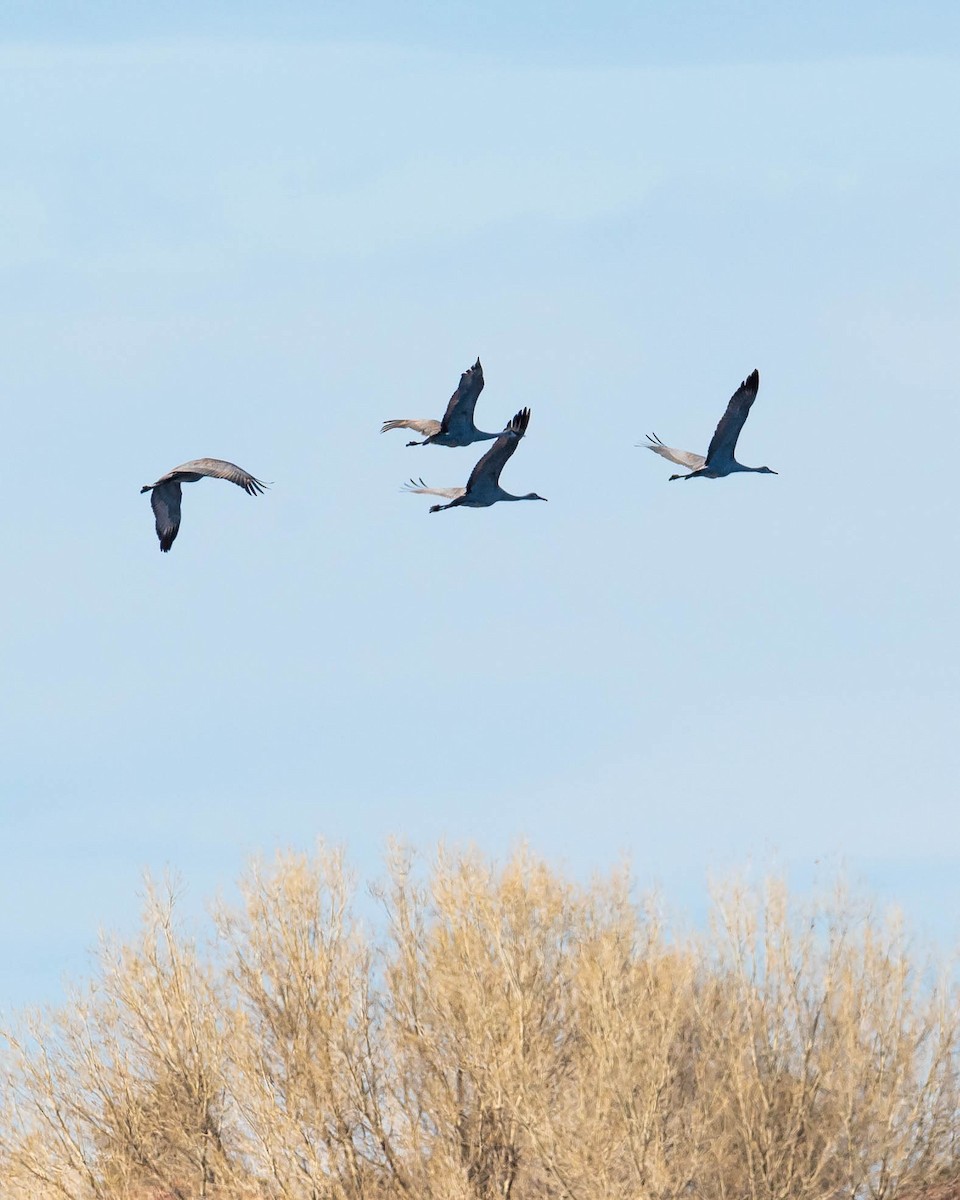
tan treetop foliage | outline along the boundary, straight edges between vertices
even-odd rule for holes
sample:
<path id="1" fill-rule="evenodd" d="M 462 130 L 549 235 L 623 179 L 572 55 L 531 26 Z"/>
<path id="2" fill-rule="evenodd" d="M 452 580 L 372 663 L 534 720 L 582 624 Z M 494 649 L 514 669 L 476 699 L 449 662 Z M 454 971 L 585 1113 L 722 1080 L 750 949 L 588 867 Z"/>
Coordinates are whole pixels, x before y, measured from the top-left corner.
<path id="1" fill-rule="evenodd" d="M 715 896 L 710 930 L 694 935 L 669 930 L 652 901 L 639 904 L 624 870 L 583 886 L 521 850 L 501 867 L 475 852 L 440 851 L 429 866 L 399 847 L 390 852 L 386 879 L 360 897 L 340 853 L 321 847 L 313 857 L 289 853 L 249 868 L 237 906 L 219 905 L 202 944 L 181 929 L 174 889 L 148 886 L 140 933 L 130 944 L 103 944 L 96 976 L 57 1011 L 29 1014 L 1 1033 L 0 1194 L 4 1200 L 597 1200 L 880 1200 L 949 1195 L 957 1161 L 959 1012 L 953 984 L 913 961 L 903 931 L 837 891 L 826 900 L 799 904 L 775 880 L 752 890 L 730 885 Z"/>

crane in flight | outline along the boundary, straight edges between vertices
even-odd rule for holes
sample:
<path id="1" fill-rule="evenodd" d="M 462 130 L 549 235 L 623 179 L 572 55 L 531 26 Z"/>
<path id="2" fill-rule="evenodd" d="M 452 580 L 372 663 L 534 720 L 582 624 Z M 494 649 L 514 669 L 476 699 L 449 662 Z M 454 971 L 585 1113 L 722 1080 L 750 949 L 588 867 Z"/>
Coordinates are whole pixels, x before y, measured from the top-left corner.
<path id="1" fill-rule="evenodd" d="M 501 434 L 484 432 L 476 428 L 474 421 L 475 404 L 484 386 L 483 370 L 479 358 L 475 364 L 461 375 L 460 382 L 457 389 L 451 397 L 442 420 L 426 419 L 397 419 L 384 421 L 381 433 L 400 428 L 411 429 L 423 435 L 424 441 L 409 441 L 406 446 L 415 446 L 432 444 L 449 447 L 464 447 L 475 442 L 496 439 Z"/>
<path id="2" fill-rule="evenodd" d="M 737 472 L 779 474 L 768 467 L 749 467 L 737 462 L 734 456 L 737 441 L 759 389 L 759 372 L 755 369 L 741 384 L 731 398 L 710 442 L 706 456 L 666 446 L 655 433 L 647 436 L 646 448 L 679 465 L 688 468 L 689 473 L 685 475 L 675 474 L 670 476 L 670 480 L 696 478 L 718 478 Z"/>
<path id="3" fill-rule="evenodd" d="M 177 535 L 181 520 L 181 484 L 196 482 L 205 477 L 225 479 L 241 487 L 249 495 L 262 494 L 267 485 L 258 480 L 235 464 L 219 459 L 204 458 L 188 462 L 168 472 L 154 483 L 141 487 L 141 493 L 151 492 L 151 503 L 156 521 L 156 529 L 161 551 L 168 553 Z"/>
<path id="4" fill-rule="evenodd" d="M 547 500 L 537 494 L 513 495 L 500 488 L 499 479 L 503 468 L 516 449 L 528 426 L 530 415 L 529 407 L 517 413 L 495 443 L 475 465 L 465 487 L 449 488 L 433 488 L 426 486 L 423 480 L 412 480 L 404 486 L 408 492 L 441 496 L 448 499 L 450 503 L 433 505 L 428 512 L 433 513 L 459 506 L 476 507 L 486 507 L 501 501 L 536 500 Z"/>

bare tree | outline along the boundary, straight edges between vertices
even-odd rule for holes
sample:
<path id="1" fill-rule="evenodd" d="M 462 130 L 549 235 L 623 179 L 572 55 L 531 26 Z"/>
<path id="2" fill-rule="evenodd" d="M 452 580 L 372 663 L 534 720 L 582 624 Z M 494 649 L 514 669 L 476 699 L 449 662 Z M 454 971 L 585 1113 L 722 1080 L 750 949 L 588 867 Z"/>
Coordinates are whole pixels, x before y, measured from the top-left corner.
<path id="1" fill-rule="evenodd" d="M 776 881 L 756 890 L 732 886 L 717 894 L 711 929 L 682 937 L 670 930 L 652 903 L 638 903 L 626 871 L 578 885 L 522 849 L 500 866 L 473 852 L 440 851 L 431 865 L 396 847 L 376 893 L 383 918 L 358 919 L 354 883 L 340 853 L 321 847 L 314 856 L 288 854 L 249 868 L 236 905 L 216 907 L 210 939 L 197 943 L 178 926 L 174 889 L 148 887 L 140 933 L 127 944 L 104 943 L 95 977 L 59 1010 L 29 1014 L 1 1033 L 0 1188 L 4 1200 L 836 1200 L 918 1200 L 957 1177 L 959 1019 L 955 988 L 913 956 L 901 929 L 838 892 L 825 900 L 798 905 Z"/>

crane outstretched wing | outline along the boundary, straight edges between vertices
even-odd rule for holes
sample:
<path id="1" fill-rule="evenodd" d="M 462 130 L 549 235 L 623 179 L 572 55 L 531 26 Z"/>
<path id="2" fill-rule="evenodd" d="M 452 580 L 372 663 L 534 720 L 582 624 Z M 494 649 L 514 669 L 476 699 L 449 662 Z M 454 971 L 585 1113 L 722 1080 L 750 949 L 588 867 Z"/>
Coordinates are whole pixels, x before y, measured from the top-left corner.
<path id="1" fill-rule="evenodd" d="M 516 449 L 528 426 L 530 415 L 530 408 L 524 408 L 517 413 L 491 447 L 476 464 L 468 480 L 466 489 L 468 493 L 482 480 L 495 487 L 498 483 L 503 468 Z"/>
<path id="2" fill-rule="evenodd" d="M 381 433 L 400 428 L 412 429 L 426 437 L 433 436 L 441 431 L 441 422 L 431 419 L 394 419 L 383 422 Z"/>
<path id="3" fill-rule="evenodd" d="M 162 477 L 158 482 L 174 481 L 179 482 L 193 481 L 190 477 L 208 477 L 225 479 L 239 486 L 250 495 L 262 494 L 268 485 L 257 479 L 237 465 L 223 460 L 208 458 L 202 458 L 182 464 Z"/>
<path id="4" fill-rule="evenodd" d="M 697 470 L 704 466 L 706 459 L 700 455 L 667 446 L 660 440 L 655 433 L 647 436 L 648 442 L 645 447 L 678 465 L 687 467 L 691 470 Z"/>
<path id="5" fill-rule="evenodd" d="M 705 465 L 712 466 L 719 460 L 733 459 L 738 438 L 757 394 L 759 386 L 759 372 L 755 369 L 741 384 L 729 401 L 725 412 L 717 426 L 708 448 Z"/>
<path id="6" fill-rule="evenodd" d="M 156 485 L 151 491 L 151 504 L 155 517 L 155 525 L 161 551 L 165 552 L 169 551 L 177 535 L 181 519 L 181 485 L 173 480 Z"/>
<path id="7" fill-rule="evenodd" d="M 484 386 L 484 377 L 479 357 L 475 364 L 461 375 L 459 384 L 449 401 L 441 422 L 441 430 L 448 433 L 455 428 L 473 429 L 476 402 Z"/>
<path id="8" fill-rule="evenodd" d="M 402 490 L 409 493 L 437 495 L 449 499 L 455 499 L 464 496 L 466 489 L 462 487 L 442 488 L 432 488 L 427 486 L 422 479 L 418 480 L 412 479 L 403 485 Z"/>

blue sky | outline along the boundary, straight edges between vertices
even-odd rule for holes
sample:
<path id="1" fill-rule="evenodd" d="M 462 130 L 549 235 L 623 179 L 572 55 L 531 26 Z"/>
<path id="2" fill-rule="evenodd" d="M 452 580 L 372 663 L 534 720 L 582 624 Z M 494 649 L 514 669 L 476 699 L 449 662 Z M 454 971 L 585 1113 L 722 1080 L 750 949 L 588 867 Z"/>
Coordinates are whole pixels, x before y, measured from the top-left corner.
<path id="1" fill-rule="evenodd" d="M 7 5 L 0 57 L 0 302 L 4 331 L 3 591 L 0 595 L 0 1010 L 58 998 L 61 976 L 83 974 L 99 929 L 132 929 L 143 870 L 178 869 L 197 910 L 257 852 L 342 841 L 362 876 L 376 875 L 387 837 L 474 843 L 501 856 L 519 839 L 580 876 L 630 856 L 641 887 L 658 883 L 670 905 L 697 914 L 709 876 L 775 864 L 802 884 L 840 865 L 936 938 L 956 939 L 960 903 L 956 486 L 960 313 L 958 11 L 951 5 L 814 5 L 793 16 L 772 5 L 488 5 L 312 6 L 307 5 Z M 439 416 L 459 375 L 479 354 L 488 380 L 476 414 L 487 429 L 529 404 L 532 423 L 502 482 L 551 502 L 427 516 L 428 500 L 398 491 L 412 472 L 439 486 L 463 483 L 480 450 L 411 449 L 378 428 L 386 417 Z M 781 474 L 668 484 L 670 466 L 634 445 L 653 429 L 671 444 L 703 452 L 731 391 L 756 366 L 762 381 L 739 456 Z M 232 459 L 275 486 L 260 500 L 210 480 L 184 489 L 184 526 L 170 555 L 159 554 L 143 482 L 202 454 Z"/>

